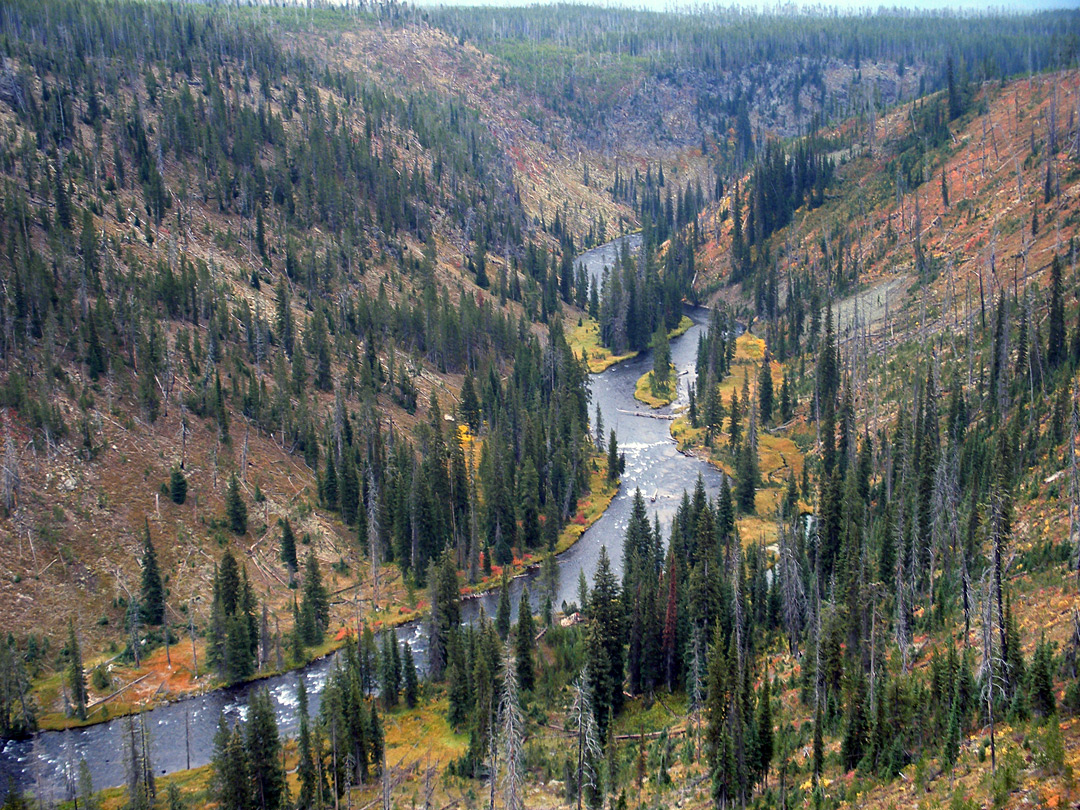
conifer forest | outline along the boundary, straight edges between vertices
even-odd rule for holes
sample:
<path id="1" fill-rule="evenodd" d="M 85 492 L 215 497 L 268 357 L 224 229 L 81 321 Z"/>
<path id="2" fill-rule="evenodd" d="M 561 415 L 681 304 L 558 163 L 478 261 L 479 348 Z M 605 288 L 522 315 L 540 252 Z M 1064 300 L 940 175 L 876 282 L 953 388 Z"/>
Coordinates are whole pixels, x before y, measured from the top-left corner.
<path id="1" fill-rule="evenodd" d="M 588 5 L 414 5 L 393 0 L 3 0 L 0 16 L 0 796 L 3 808 L 293 810 L 767 810 L 1061 808 L 1080 805 L 1080 10 L 1054 5 L 982 11 L 701 5 L 664 11 Z"/>

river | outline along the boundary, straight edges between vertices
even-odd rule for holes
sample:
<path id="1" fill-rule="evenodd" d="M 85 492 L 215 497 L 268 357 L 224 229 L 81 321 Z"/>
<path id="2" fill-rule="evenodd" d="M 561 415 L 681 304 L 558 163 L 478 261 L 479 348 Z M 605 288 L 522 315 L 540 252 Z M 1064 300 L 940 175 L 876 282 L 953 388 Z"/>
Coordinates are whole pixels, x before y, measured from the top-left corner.
<path id="1" fill-rule="evenodd" d="M 633 398 L 636 380 L 652 366 L 648 352 L 591 377 L 591 418 L 598 403 L 606 431 L 614 427 L 626 464 L 621 487 L 604 514 L 558 559 L 559 583 L 555 606 L 576 602 L 579 574 L 582 570 L 591 583 L 602 546 L 606 546 L 614 571 L 620 575 L 622 543 L 635 489 L 643 491 L 650 516 L 657 514 L 666 533 L 684 491 L 692 490 L 700 474 L 711 498 L 721 486 L 719 471 L 699 459 L 680 454 L 669 434 L 670 421 L 651 416 L 667 416 L 686 402 L 688 382 L 693 381 L 698 338 L 708 326 L 707 310 L 687 307 L 686 313 L 695 323 L 684 335 L 671 341 L 672 360 L 678 373 L 678 398 L 673 405 L 653 411 Z M 318 711 L 321 692 L 335 659 L 331 657 L 316 661 L 301 670 L 181 700 L 146 711 L 142 716 L 150 739 L 151 762 L 158 775 L 209 763 L 219 716 L 243 718 L 251 689 L 267 688 L 271 694 L 282 733 L 292 735 L 297 730 L 296 687 L 299 677 L 305 679 L 312 715 Z M 40 733 L 27 740 L 5 742 L 0 753 L 0 797 L 10 784 L 53 801 L 69 798 L 81 758 L 88 763 L 96 790 L 125 783 L 124 752 L 129 720 L 120 718 L 81 729 Z M 631 250 L 639 249 L 641 237 L 633 234 L 584 253 L 579 259 L 593 279 L 599 279 L 604 267 L 614 265 L 623 239 Z M 427 660 L 424 623 L 412 623 L 398 628 L 398 638 L 411 644 L 419 667 Z M 463 620 L 474 621 L 482 607 L 490 617 L 495 615 L 499 594 L 495 591 L 462 603 Z M 537 576 L 535 572 L 512 581 L 511 600 L 515 613 L 522 588 Z"/>

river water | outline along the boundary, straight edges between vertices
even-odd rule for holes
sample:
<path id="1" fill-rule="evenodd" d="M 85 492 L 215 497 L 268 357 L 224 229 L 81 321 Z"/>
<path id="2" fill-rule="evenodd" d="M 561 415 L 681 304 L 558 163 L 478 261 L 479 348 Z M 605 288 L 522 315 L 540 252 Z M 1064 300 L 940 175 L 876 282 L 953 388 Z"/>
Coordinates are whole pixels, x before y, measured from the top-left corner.
<path id="1" fill-rule="evenodd" d="M 606 432 L 613 428 L 626 461 L 621 488 L 602 517 L 558 560 L 559 582 L 555 605 L 577 602 L 579 571 L 591 582 L 602 547 L 606 546 L 615 574 L 621 574 L 622 543 L 635 489 L 642 489 L 650 516 L 657 514 L 666 532 L 684 491 L 692 490 L 700 474 L 711 498 L 720 490 L 720 472 L 701 460 L 680 454 L 669 434 L 670 421 L 664 418 L 686 402 L 688 382 L 693 380 L 698 339 L 708 325 L 708 311 L 689 307 L 686 312 L 695 323 L 684 336 L 671 341 L 672 360 L 678 373 L 678 398 L 672 406 L 652 411 L 632 397 L 637 379 L 652 367 L 648 352 L 591 377 L 591 419 L 598 403 Z M 321 693 L 335 660 L 331 657 L 317 661 L 299 671 L 174 702 L 145 712 L 142 718 L 150 739 L 151 760 L 158 775 L 209 763 L 220 714 L 231 720 L 244 717 L 248 695 L 256 688 L 268 688 L 275 706 L 281 732 L 290 736 L 297 730 L 296 695 L 297 678 L 304 678 L 313 715 L 318 711 Z M 53 801 L 69 798 L 81 758 L 88 763 L 96 790 L 125 783 L 125 741 L 129 734 L 129 720 L 121 718 L 81 729 L 40 733 L 28 740 L 5 742 L 0 753 L 0 796 L 6 793 L 9 784 Z M 614 266 L 623 240 L 633 252 L 640 247 L 640 236 L 630 235 L 587 252 L 579 258 L 592 278 L 598 280 L 605 266 Z M 398 627 L 398 637 L 411 645 L 419 668 L 426 662 L 426 628 L 422 622 Z M 499 594 L 495 591 L 462 603 L 463 620 L 474 621 L 482 608 L 490 617 L 495 615 Z M 522 588 L 536 579 L 535 572 L 511 582 L 511 603 L 515 612 Z"/>

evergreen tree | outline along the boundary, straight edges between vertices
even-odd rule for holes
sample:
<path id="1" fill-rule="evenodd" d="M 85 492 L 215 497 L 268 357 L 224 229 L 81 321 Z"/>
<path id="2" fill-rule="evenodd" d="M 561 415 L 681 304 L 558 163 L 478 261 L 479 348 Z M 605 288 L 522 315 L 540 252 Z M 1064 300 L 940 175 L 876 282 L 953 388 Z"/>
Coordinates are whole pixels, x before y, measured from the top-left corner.
<path id="1" fill-rule="evenodd" d="M 239 482 L 235 473 L 231 476 L 226 496 L 226 514 L 229 526 L 232 532 L 238 535 L 244 535 L 247 531 L 247 507 L 240 493 Z"/>
<path id="2" fill-rule="evenodd" d="M 481 410 L 480 403 L 475 390 L 475 385 L 471 371 L 466 371 L 461 393 L 460 414 L 474 435 L 479 432 L 481 425 Z"/>
<path id="3" fill-rule="evenodd" d="M 623 702 L 624 650 L 623 609 L 617 580 L 611 569 L 606 546 L 602 546 L 590 598 L 589 611 L 589 626 L 586 644 L 588 659 L 590 663 L 589 676 L 594 711 L 601 738 L 606 738 L 609 721 L 621 710 Z"/>
<path id="4" fill-rule="evenodd" d="M 737 391 L 733 389 L 731 398 L 731 402 L 729 412 L 729 442 L 732 449 L 738 448 L 741 436 L 741 416 L 740 403 Z"/>
<path id="5" fill-rule="evenodd" d="M 73 621 L 69 621 L 68 654 L 69 659 L 68 672 L 68 686 L 70 690 L 70 699 L 73 715 L 80 720 L 86 720 L 87 698 L 87 690 L 85 672 L 83 666 L 81 651 Z"/>
<path id="6" fill-rule="evenodd" d="M 620 463 L 615 430 L 611 428 L 609 436 L 607 463 L 607 476 L 609 483 L 618 479 L 620 475 Z"/>
<path id="7" fill-rule="evenodd" d="M 739 445 L 736 463 L 736 501 L 740 510 L 745 513 L 752 514 L 755 510 L 755 498 L 758 481 L 758 469 L 756 453 L 749 439 Z"/>
<path id="8" fill-rule="evenodd" d="M 247 755 L 242 728 L 238 725 L 230 730 L 222 713 L 219 719 L 218 729 L 214 741 L 212 792 L 219 806 L 224 810 L 251 810 L 250 789 Z"/>
<path id="9" fill-rule="evenodd" d="M 403 662 L 404 697 L 407 707 L 411 709 L 416 707 L 418 699 L 418 679 L 411 646 L 407 641 L 404 645 Z"/>
<path id="10" fill-rule="evenodd" d="M 68 185 L 65 181 L 65 175 L 58 152 L 56 169 L 54 174 L 55 180 L 55 205 L 57 217 L 57 224 L 66 231 L 70 231 L 72 224 L 72 210 Z"/>
<path id="11" fill-rule="evenodd" d="M 385 746 L 382 725 L 374 702 L 372 702 L 370 708 L 369 725 L 370 743 L 369 747 L 370 761 L 373 770 L 377 775 L 382 773 Z"/>
<path id="12" fill-rule="evenodd" d="M 733 676 L 730 645 L 725 644 L 719 622 L 716 626 L 708 667 L 708 682 L 706 698 L 707 724 L 706 750 L 712 779 L 712 793 L 717 805 L 722 806 L 735 796 L 735 778 L 734 745 L 731 736 L 731 689 Z"/>
<path id="13" fill-rule="evenodd" d="M 511 626 L 511 613 L 510 582 L 507 574 L 504 568 L 501 585 L 499 601 L 496 614 L 495 627 L 500 637 L 504 640 L 508 637 Z"/>
<path id="14" fill-rule="evenodd" d="M 774 734 L 771 708 L 771 696 L 770 681 L 766 670 L 762 679 L 762 687 L 759 693 L 758 711 L 756 720 L 757 730 L 757 748 L 758 756 L 757 771 L 766 782 L 774 751 Z"/>
<path id="15" fill-rule="evenodd" d="M 1041 635 L 1040 640 L 1034 651 L 1030 670 L 1028 675 L 1029 683 L 1030 706 L 1040 717 L 1050 717 L 1056 712 L 1056 699 L 1053 681 L 1054 657 L 1052 645 Z"/>
<path id="16" fill-rule="evenodd" d="M 1051 285 L 1048 324 L 1047 360 L 1052 370 L 1056 369 L 1066 358 L 1066 340 L 1064 314 L 1064 303 L 1061 262 L 1059 257 L 1055 253 L 1051 268 Z"/>
<path id="17" fill-rule="evenodd" d="M 780 404 L 781 420 L 785 423 L 789 422 L 794 416 L 794 408 L 795 404 L 788 373 L 786 369 L 784 369 L 781 389 Z"/>
<path id="18" fill-rule="evenodd" d="M 171 500 L 176 504 L 181 505 L 185 503 L 188 489 L 188 482 L 183 472 L 178 466 L 174 466 L 170 474 L 170 483 L 169 487 Z"/>
<path id="19" fill-rule="evenodd" d="M 380 695 L 383 701 L 384 708 L 388 711 L 397 706 L 399 698 L 401 676 L 400 663 L 396 649 L 397 642 L 396 637 L 392 632 L 384 634 L 381 653 L 379 658 L 380 678 Z"/>
<path id="20" fill-rule="evenodd" d="M 865 680 L 861 671 L 852 675 L 853 685 L 850 691 L 847 722 L 841 748 L 841 757 L 845 770 L 853 770 L 858 766 L 864 755 L 869 735 L 869 721 L 866 711 L 867 698 Z"/>
<path id="21" fill-rule="evenodd" d="M 309 550 L 305 563 L 305 570 L 300 608 L 300 615 L 304 643 L 309 646 L 321 644 L 329 624 L 329 597 L 322 582 L 318 563 L 313 550 Z"/>
<path id="22" fill-rule="evenodd" d="M 522 527 L 521 531 L 522 545 L 527 549 L 535 549 L 540 546 L 541 538 L 541 530 L 539 520 L 539 480 L 536 468 L 531 458 L 526 458 L 518 480 L 518 493 L 519 515 Z"/>
<path id="23" fill-rule="evenodd" d="M 101 806 L 94 792 L 91 770 L 84 759 L 80 759 L 78 777 L 78 790 L 77 803 L 82 810 L 100 810 Z M 10 800 L 10 794 L 16 791 L 9 790 L 9 800 L 3 807 L 7 810 Z"/>
<path id="24" fill-rule="evenodd" d="M 812 736 L 812 775 L 815 786 L 817 786 L 821 777 L 824 765 L 823 719 L 820 700 L 817 700 L 815 709 Z"/>
<path id="25" fill-rule="evenodd" d="M 264 221 L 262 206 L 256 207 L 256 245 L 259 256 L 265 260 L 267 258 Z"/>
<path id="26" fill-rule="evenodd" d="M 532 691 L 534 684 L 534 671 L 532 654 L 535 643 L 535 631 L 528 589 L 523 587 L 518 610 L 518 620 L 515 632 L 516 668 L 519 686 L 522 691 Z"/>
<path id="27" fill-rule="evenodd" d="M 143 622 L 150 625 L 159 625 L 163 622 L 165 614 L 165 595 L 155 550 L 151 539 L 148 520 L 144 518 L 144 549 L 141 564 L 141 588 L 140 609 Z"/>
<path id="28" fill-rule="evenodd" d="M 299 783 L 299 793 L 297 806 L 304 809 L 313 807 L 315 802 L 317 783 L 317 774 L 311 732 L 307 693 L 302 674 L 298 676 L 298 686 L 297 690 L 299 719 L 298 754 L 299 760 L 297 768 Z"/>
<path id="29" fill-rule="evenodd" d="M 451 727 L 458 731 L 463 729 L 468 725 L 469 712 L 473 704 L 467 669 L 467 664 L 460 633 L 456 631 L 451 634 L 448 649 L 448 661 L 446 672 L 448 703 L 447 720 Z"/>
<path id="30" fill-rule="evenodd" d="M 224 672 L 229 683 L 236 683 L 249 677 L 254 673 L 255 665 L 248 623 L 243 615 L 238 611 L 227 618 L 225 623 L 226 631 L 224 649 Z"/>
<path id="31" fill-rule="evenodd" d="M 774 394 L 770 360 L 767 352 L 759 369 L 758 382 L 758 398 L 760 418 L 765 423 L 771 422 L 774 409 Z"/>
<path id="32" fill-rule="evenodd" d="M 257 810 L 277 810 L 282 807 L 286 786 L 286 776 L 281 757 L 281 745 L 273 706 L 268 690 L 257 689 L 248 702 L 246 749 L 251 787 L 251 807 Z"/>
<path id="33" fill-rule="evenodd" d="M 433 560 L 428 573 L 431 610 L 429 622 L 429 674 L 433 681 L 441 681 L 448 662 L 448 647 L 452 633 L 456 632 L 460 622 L 460 594 L 456 568 L 453 559 L 449 553 L 444 553 L 437 566 Z"/>
<path id="34" fill-rule="evenodd" d="M 652 382 L 654 393 L 667 393 L 671 382 L 671 354 L 669 341 L 665 324 L 661 322 L 654 333 L 651 344 L 653 353 L 653 373 Z"/>
<path id="35" fill-rule="evenodd" d="M 961 735 L 961 705 L 959 690 L 959 680 L 958 678 L 952 692 L 945 736 L 942 747 L 941 759 L 943 768 L 951 770 L 958 758 Z"/>
<path id="36" fill-rule="evenodd" d="M 298 563 L 296 553 L 296 545 L 295 536 L 288 518 L 286 517 L 282 523 L 282 531 L 280 543 L 280 558 L 283 564 L 287 566 L 291 576 L 298 568 Z"/>

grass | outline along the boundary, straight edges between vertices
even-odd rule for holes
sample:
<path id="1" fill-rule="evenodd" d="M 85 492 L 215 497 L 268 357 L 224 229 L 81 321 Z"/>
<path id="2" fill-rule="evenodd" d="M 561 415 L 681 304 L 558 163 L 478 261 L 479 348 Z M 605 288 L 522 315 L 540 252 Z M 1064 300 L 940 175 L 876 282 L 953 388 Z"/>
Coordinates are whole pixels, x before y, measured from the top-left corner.
<path id="1" fill-rule="evenodd" d="M 677 383 L 676 372 L 672 364 L 667 391 L 658 395 L 653 392 L 653 371 L 649 371 L 640 377 L 636 384 L 634 395 L 635 399 L 654 409 L 671 404 L 677 396 Z"/>
<path id="2" fill-rule="evenodd" d="M 644 733 L 649 733 L 683 726 L 687 721 L 689 713 L 689 701 L 683 692 L 668 693 L 663 689 L 658 689 L 656 695 L 650 700 L 641 695 L 627 701 L 620 715 L 616 718 L 613 731 L 617 735 Z"/>
<path id="3" fill-rule="evenodd" d="M 638 352 L 631 352 L 615 356 L 609 348 L 600 345 L 599 326 L 598 321 L 584 316 L 579 324 L 567 332 L 567 343 L 577 356 L 584 356 L 588 365 L 590 372 L 596 374 L 601 373 L 617 363 L 637 356 Z"/>
<path id="4" fill-rule="evenodd" d="M 421 700 L 415 708 L 382 714 L 388 763 L 407 767 L 413 764 L 435 761 L 445 764 L 461 756 L 468 747 L 468 735 L 454 733 L 447 722 L 448 699 L 441 694 L 429 700 Z"/>
<path id="5" fill-rule="evenodd" d="M 616 356 L 609 348 L 600 345 L 599 326 L 597 321 L 587 316 L 582 316 L 580 323 L 567 331 L 567 342 L 576 355 L 585 357 L 590 372 L 596 374 L 601 373 L 617 363 L 636 357 L 639 352 L 630 352 Z M 686 333 L 693 326 L 693 322 L 688 316 L 683 315 L 678 325 L 667 334 L 670 340 Z"/>
<path id="6" fill-rule="evenodd" d="M 683 315 L 678 325 L 673 329 L 669 331 L 668 336 L 669 340 L 684 335 L 693 325 L 693 321 L 688 316 Z"/>

